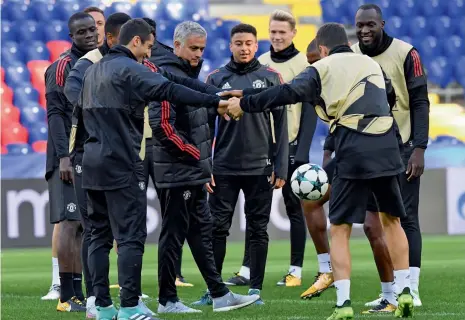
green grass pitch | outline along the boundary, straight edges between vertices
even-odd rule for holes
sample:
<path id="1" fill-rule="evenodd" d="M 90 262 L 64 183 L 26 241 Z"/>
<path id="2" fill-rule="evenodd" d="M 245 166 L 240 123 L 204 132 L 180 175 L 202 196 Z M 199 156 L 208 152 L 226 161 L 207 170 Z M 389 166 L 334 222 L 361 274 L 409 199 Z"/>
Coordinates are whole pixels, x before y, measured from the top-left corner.
<path id="1" fill-rule="evenodd" d="M 276 287 L 276 282 L 286 273 L 289 262 L 289 241 L 271 241 L 270 245 L 264 286 L 262 294 L 266 306 L 254 306 L 244 309 L 215 315 L 209 307 L 202 308 L 203 313 L 198 315 L 185 315 L 163 316 L 162 319 L 316 319 L 326 319 L 332 311 L 335 303 L 335 289 L 331 289 L 318 298 L 310 301 L 299 300 L 300 293 L 310 285 L 317 270 L 317 261 L 311 241 L 307 242 L 306 258 L 304 263 L 303 286 L 296 288 Z M 56 313 L 56 301 L 41 301 L 40 297 L 46 293 L 51 281 L 51 262 L 50 249 L 2 250 L 1 294 L 1 320 L 72 319 L 86 319 L 84 314 Z M 415 319 L 461 320 L 465 319 L 465 301 L 464 290 L 465 268 L 465 237 L 449 237 L 430 236 L 424 237 L 423 252 L 423 262 L 420 286 L 421 297 L 424 306 L 415 310 Z M 352 267 L 351 296 L 357 319 L 394 318 L 390 315 L 378 316 L 366 316 L 359 314 L 364 308 L 362 303 L 376 298 L 380 290 L 380 285 L 368 242 L 365 238 L 358 238 L 351 241 Z M 143 271 L 143 292 L 154 298 L 147 304 L 155 311 L 157 307 L 157 251 L 156 246 L 146 246 Z M 178 291 L 180 299 L 187 303 L 193 302 L 205 291 L 205 285 L 186 246 L 183 263 L 183 272 L 185 277 L 196 286 L 192 288 L 180 288 Z M 240 267 L 243 250 L 243 243 L 230 243 L 228 249 L 223 277 L 227 278 Z M 116 284 L 116 260 L 112 253 L 111 282 Z M 245 293 L 247 288 L 233 288 L 234 292 Z M 114 301 L 118 304 L 117 290 L 112 290 Z"/>

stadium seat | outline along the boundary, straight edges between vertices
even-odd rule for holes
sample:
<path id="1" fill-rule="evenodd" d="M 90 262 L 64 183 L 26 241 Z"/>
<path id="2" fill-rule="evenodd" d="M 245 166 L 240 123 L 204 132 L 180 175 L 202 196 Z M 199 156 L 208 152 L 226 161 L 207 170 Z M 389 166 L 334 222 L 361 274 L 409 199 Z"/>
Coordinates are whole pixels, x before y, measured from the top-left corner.
<path id="1" fill-rule="evenodd" d="M 2 43 L 1 51 L 2 65 L 6 65 L 13 64 L 16 62 L 25 62 L 24 51 L 19 45 L 17 42 L 10 41 L 6 41 Z"/>
<path id="2" fill-rule="evenodd" d="M 36 60 L 34 61 L 30 61 L 27 63 L 27 67 L 31 75 L 31 82 L 34 88 L 38 89 L 39 88 L 45 85 L 45 77 L 44 77 L 46 69 L 50 66 L 51 62 L 50 61 Z"/>
<path id="3" fill-rule="evenodd" d="M 2 8 L 2 17 L 6 17 L 11 21 L 21 21 L 26 20 L 32 18 L 29 10 L 28 9 L 28 5 L 23 2 L 9 1 L 8 0 L 7 6 L 3 5 Z"/>
<path id="4" fill-rule="evenodd" d="M 386 31 L 389 35 L 393 37 L 398 37 L 396 38 L 403 36 L 405 33 L 405 27 L 404 20 L 398 16 L 392 16 L 386 19 L 385 27 Z"/>
<path id="5" fill-rule="evenodd" d="M 212 61 L 208 60 L 209 59 L 204 59 L 201 70 L 198 77 L 200 81 L 205 82 L 207 76 L 214 70 L 214 66 L 212 65 Z"/>
<path id="6" fill-rule="evenodd" d="M 37 122 L 29 127 L 29 143 L 32 144 L 37 141 L 46 140 L 47 140 L 48 132 L 48 127 L 46 123 L 44 122 Z"/>
<path id="7" fill-rule="evenodd" d="M 106 17 L 107 17 L 112 14 L 118 12 L 122 12 L 127 13 L 130 17 L 135 17 L 135 11 L 131 2 L 132 1 L 114 1 L 113 3 L 104 10 L 105 16 Z"/>
<path id="8" fill-rule="evenodd" d="M 457 81 L 461 86 L 465 87 L 465 67 L 464 69 L 465 61 L 465 55 L 463 55 L 461 57 L 457 59 L 455 69 L 454 67 L 455 73 L 455 77 Z M 462 53 L 463 54 L 463 50 Z"/>
<path id="9" fill-rule="evenodd" d="M 20 108 L 20 122 L 24 127 L 28 129 L 32 126 L 38 123 L 45 123 L 46 119 L 46 113 L 44 109 L 37 103 L 32 103 L 28 105 L 28 106 Z"/>
<path id="10" fill-rule="evenodd" d="M 236 20 L 222 20 L 220 21 L 219 22 L 219 26 L 221 31 L 219 34 L 219 36 L 225 39 L 230 39 L 230 34 L 233 27 L 240 23 L 240 21 Z"/>
<path id="11" fill-rule="evenodd" d="M 5 72 L 3 67 L 0 67 L 0 80 L 2 85 L 3 85 L 5 78 Z"/>
<path id="12" fill-rule="evenodd" d="M 358 8 L 366 2 L 365 0 L 353 0 L 349 1 L 346 1 L 346 13 L 349 20 L 352 19 L 351 21 L 355 21 L 355 16 L 358 10 Z"/>
<path id="13" fill-rule="evenodd" d="M 157 21 L 157 36 L 160 35 L 160 38 L 168 39 L 172 39 L 174 34 L 174 31 L 176 26 L 176 22 L 163 20 L 159 20 L 161 21 Z"/>
<path id="14" fill-rule="evenodd" d="M 446 12 L 447 16 L 455 18 L 465 17 L 465 1 L 463 0 L 448 0 L 447 2 L 446 0 L 447 6 Z"/>
<path id="15" fill-rule="evenodd" d="M 447 145 L 464 145 L 464 142 L 461 141 L 456 137 L 448 135 L 438 135 L 433 141 L 433 143 Z"/>
<path id="16" fill-rule="evenodd" d="M 66 22 L 57 20 L 53 20 L 51 21 L 43 22 L 43 26 L 42 29 L 44 33 L 45 42 L 51 41 L 54 40 L 70 40 L 69 35 L 68 27 Z"/>
<path id="17" fill-rule="evenodd" d="M 444 39 L 444 38 L 449 36 L 452 35 L 453 26 L 452 21 L 449 17 L 445 16 L 442 16 L 437 19 L 434 20 L 434 26 L 432 30 L 436 36 L 436 37 Z"/>
<path id="18" fill-rule="evenodd" d="M 56 17 L 60 20 L 65 21 L 67 22 L 70 17 L 81 9 L 80 2 L 81 1 L 58 1 L 54 4 L 56 12 Z"/>
<path id="19" fill-rule="evenodd" d="M 10 124 L 2 126 L 1 131 L 2 131 L 1 138 L 1 143 L 2 145 L 6 145 L 12 143 L 27 143 L 28 139 L 28 133 L 27 129 L 22 126 L 21 124 L 17 123 L 10 123 Z"/>
<path id="20" fill-rule="evenodd" d="M 148 17 L 153 19 L 157 21 L 158 19 L 157 20 L 159 13 L 159 4 L 153 1 L 137 1 L 134 5 L 133 9 L 134 11 L 134 15 L 137 17 Z"/>
<path id="21" fill-rule="evenodd" d="M 24 83 L 26 84 L 16 86 L 14 90 L 13 102 L 15 106 L 19 107 L 21 109 L 31 104 L 32 103 L 38 103 L 39 101 L 39 94 L 37 90 L 33 88 L 31 84 L 29 83 Z"/>
<path id="22" fill-rule="evenodd" d="M 270 51 L 270 46 L 271 44 L 269 40 L 259 40 L 258 43 L 258 50 L 256 54 L 257 58 L 258 57 L 264 53 Z"/>
<path id="23" fill-rule="evenodd" d="M 49 49 L 50 55 L 50 61 L 54 62 L 55 61 L 59 58 L 62 53 L 71 48 L 72 45 L 71 42 L 62 40 L 54 40 L 46 43 L 47 48 Z"/>
<path id="24" fill-rule="evenodd" d="M 32 148 L 26 143 L 11 143 L 6 145 L 7 150 L 9 155 L 27 155 L 33 152 Z"/>
<path id="25" fill-rule="evenodd" d="M 18 84 L 26 82 L 26 83 L 30 81 L 30 74 L 27 68 L 24 64 L 18 62 L 16 63 L 6 67 L 5 81 L 6 83 L 7 84 L 12 87 Z"/>
<path id="26" fill-rule="evenodd" d="M 392 5 L 392 0 L 374 0 L 369 2 L 372 3 L 376 4 L 380 7 L 383 14 L 383 17 L 387 18 L 392 16 L 396 16 L 400 14 L 398 14 L 396 6 Z"/>
<path id="27" fill-rule="evenodd" d="M 32 18 L 37 21 L 43 21 L 48 22 L 58 18 L 57 16 L 58 14 L 53 4 L 40 1 L 34 1 L 29 4 L 29 10 L 31 13 Z"/>
<path id="28" fill-rule="evenodd" d="M 324 22 L 336 22 L 340 23 L 347 24 L 355 18 L 353 17 L 350 19 L 345 15 L 344 6 L 345 1 L 341 0 L 321 0 L 322 13 L 322 17 Z"/>
<path id="29" fill-rule="evenodd" d="M 444 41 L 443 42 L 444 50 L 444 55 L 454 60 L 458 58 L 465 53 L 465 45 L 464 40 L 462 37 L 456 36 L 450 36 Z M 462 69 L 465 69 L 465 65 L 462 65 Z"/>
<path id="30" fill-rule="evenodd" d="M 36 40 L 40 41 L 44 41 L 44 36 L 43 31 L 40 24 L 38 22 L 31 20 L 27 20 L 25 21 L 17 21 L 15 25 L 15 29 L 16 28 L 18 33 L 17 34 L 18 40 L 20 40 L 20 42 L 26 42 Z"/>
<path id="31" fill-rule="evenodd" d="M 419 42 L 419 46 L 417 48 L 421 54 L 425 59 L 429 59 L 442 55 L 443 51 L 439 41 L 435 37 L 431 36 L 428 36 Z"/>
<path id="32" fill-rule="evenodd" d="M 465 16 L 462 16 L 464 17 L 458 19 L 456 23 L 457 29 L 457 35 L 461 36 L 461 37 L 465 38 Z"/>
<path id="33" fill-rule="evenodd" d="M 399 16 L 404 17 L 410 18 L 420 13 L 417 12 L 418 9 L 418 5 L 416 5 L 414 0 L 393 0 L 395 1 L 390 0 L 390 5 L 395 6 L 396 10 L 399 15 Z"/>
<path id="34" fill-rule="evenodd" d="M 229 42 L 226 40 L 222 38 L 218 38 L 211 42 L 211 45 L 206 47 L 205 58 L 214 61 L 225 58 L 231 54 L 229 48 Z"/>
<path id="35" fill-rule="evenodd" d="M 414 39 L 418 39 L 420 40 L 425 37 L 429 35 L 432 35 L 430 31 L 430 27 L 434 29 L 435 28 L 431 26 L 431 24 L 425 17 L 421 16 L 416 16 L 416 17 L 412 19 L 408 19 L 409 23 L 408 34 L 405 34 L 410 36 Z"/>
<path id="36" fill-rule="evenodd" d="M 440 86 L 441 88 L 445 88 L 453 79 L 453 74 L 451 65 L 446 57 L 440 56 L 432 59 L 427 67 L 429 80 L 433 83 Z"/>
<path id="37" fill-rule="evenodd" d="M 2 84 L 0 88 L 0 92 L 1 102 L 7 104 L 12 104 L 13 102 L 13 92 L 12 90 L 7 84 L 3 83 Z"/>
<path id="38" fill-rule="evenodd" d="M 34 60 L 43 60 L 48 61 L 50 58 L 50 54 L 48 49 L 44 43 L 40 41 L 34 41 L 30 43 L 24 43 L 20 46 L 25 52 L 26 62 Z"/>
<path id="39" fill-rule="evenodd" d="M 17 38 L 16 29 L 12 27 L 13 25 L 10 21 L 6 20 L 3 20 L 3 17 L 5 17 L 5 15 L 3 15 L 1 23 L 1 35 L 2 43 L 9 41 L 17 41 Z"/>
<path id="40" fill-rule="evenodd" d="M 168 20 L 181 22 L 187 20 L 192 20 L 192 17 L 189 17 L 188 6 L 184 1 L 178 0 L 161 0 L 160 3 L 161 14 L 164 20 Z"/>
<path id="41" fill-rule="evenodd" d="M 20 119 L 20 112 L 18 108 L 14 107 L 11 103 L 7 103 L 2 101 L 1 112 L 1 119 L 2 127 L 10 123 L 19 123 Z"/>
<path id="42" fill-rule="evenodd" d="M 425 16 L 426 17 L 437 17 L 442 15 L 445 14 L 446 8 L 443 0 L 423 0 L 419 2 L 421 13 L 421 14 Z"/>
<path id="43" fill-rule="evenodd" d="M 1 154 L 3 155 L 8 153 L 8 149 L 6 148 L 7 147 L 2 145 L 1 148 Z"/>
<path id="44" fill-rule="evenodd" d="M 47 140 L 43 140 L 39 141 L 36 141 L 32 143 L 32 149 L 37 153 L 46 153 L 47 147 Z"/>

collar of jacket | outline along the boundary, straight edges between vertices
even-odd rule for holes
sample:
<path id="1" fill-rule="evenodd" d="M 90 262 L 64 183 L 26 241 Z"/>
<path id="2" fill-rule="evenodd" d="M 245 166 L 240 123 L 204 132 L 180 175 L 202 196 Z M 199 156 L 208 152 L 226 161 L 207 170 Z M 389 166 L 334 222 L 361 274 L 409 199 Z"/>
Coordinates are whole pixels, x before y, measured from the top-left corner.
<path id="1" fill-rule="evenodd" d="M 197 79 L 199 75 L 202 68 L 203 63 L 204 59 L 200 59 L 198 64 L 196 67 L 192 67 L 189 61 L 179 57 L 177 57 L 179 62 L 178 61 L 178 65 L 182 71 L 183 70 L 190 78 L 194 78 Z"/>
<path id="2" fill-rule="evenodd" d="M 271 44 L 270 49 L 270 56 L 272 61 L 276 63 L 283 63 L 291 59 L 297 55 L 298 53 L 299 55 L 299 50 L 295 49 L 294 43 L 291 43 L 291 45 L 282 51 L 276 52 Z"/>
<path id="3" fill-rule="evenodd" d="M 117 46 L 113 46 L 109 51 L 109 54 L 121 54 L 126 56 L 137 61 L 138 61 L 137 59 L 131 51 L 127 48 L 121 45 L 115 45 Z"/>
<path id="4" fill-rule="evenodd" d="M 359 43 L 359 47 L 362 53 L 371 57 L 373 57 L 381 54 L 387 50 L 391 44 L 394 38 L 390 36 L 383 30 L 380 42 L 373 48 L 369 48 L 369 47 L 363 45 L 363 44 L 360 40 Z"/>
<path id="5" fill-rule="evenodd" d="M 330 50 L 328 55 L 330 55 L 338 53 L 344 53 L 353 52 L 353 50 L 347 45 L 340 45 L 335 47 Z"/>
<path id="6" fill-rule="evenodd" d="M 76 45 L 76 44 L 73 43 L 71 48 L 71 52 L 79 58 L 80 58 L 86 54 L 88 52 L 79 49 Z M 91 51 L 90 49 L 89 51 Z"/>
<path id="7" fill-rule="evenodd" d="M 102 46 L 98 48 L 100 52 L 103 55 L 101 56 L 105 56 L 110 50 L 110 47 L 108 45 L 106 41 L 105 40 Z"/>
<path id="8" fill-rule="evenodd" d="M 246 63 L 238 63 L 233 60 L 232 56 L 230 62 L 224 67 L 229 71 L 238 74 L 242 75 L 245 74 L 258 70 L 261 66 L 260 62 L 255 58 L 253 58 L 250 62 Z"/>

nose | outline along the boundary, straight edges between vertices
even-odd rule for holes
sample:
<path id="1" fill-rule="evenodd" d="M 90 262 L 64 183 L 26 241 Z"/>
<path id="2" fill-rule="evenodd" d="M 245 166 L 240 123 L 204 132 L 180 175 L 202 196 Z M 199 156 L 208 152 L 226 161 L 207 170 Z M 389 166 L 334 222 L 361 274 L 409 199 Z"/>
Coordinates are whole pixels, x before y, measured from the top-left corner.
<path id="1" fill-rule="evenodd" d="M 361 29 L 361 33 L 364 34 L 369 33 L 370 31 L 370 30 L 367 26 L 363 26 Z"/>

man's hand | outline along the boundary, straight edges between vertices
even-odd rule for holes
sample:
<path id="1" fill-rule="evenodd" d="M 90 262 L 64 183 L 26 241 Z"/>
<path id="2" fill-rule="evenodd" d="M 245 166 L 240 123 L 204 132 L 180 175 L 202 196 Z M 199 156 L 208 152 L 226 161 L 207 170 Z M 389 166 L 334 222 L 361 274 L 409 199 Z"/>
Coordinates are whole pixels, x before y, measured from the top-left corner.
<path id="1" fill-rule="evenodd" d="M 219 96 L 224 97 L 233 97 L 242 98 L 243 96 L 243 91 L 241 90 L 228 90 L 230 91 L 225 91 L 218 93 Z"/>
<path id="2" fill-rule="evenodd" d="M 238 121 L 243 114 L 244 113 L 240 106 L 240 99 L 233 97 L 228 100 L 229 105 L 228 108 L 228 112 L 227 114 L 232 118 Z"/>
<path id="3" fill-rule="evenodd" d="M 60 179 L 64 181 L 64 182 L 71 183 L 73 182 L 73 173 L 70 159 L 69 157 L 65 157 L 60 159 L 59 168 L 60 175 Z"/>
<path id="4" fill-rule="evenodd" d="M 410 176 L 407 178 L 407 182 L 422 175 L 424 171 L 424 156 L 425 150 L 420 148 L 415 148 L 408 162 L 408 165 L 406 174 Z"/>
<path id="5" fill-rule="evenodd" d="M 211 188 L 216 186 L 214 179 L 214 177 L 215 176 L 211 175 L 211 181 L 205 184 L 206 188 L 209 193 L 214 193 L 213 189 L 214 188 Z"/>
<path id="6" fill-rule="evenodd" d="M 270 184 L 272 184 L 274 188 L 274 189 L 278 189 L 282 188 L 285 184 L 286 181 L 283 179 L 277 178 L 275 182 L 275 174 L 273 171 L 271 178 Z"/>

